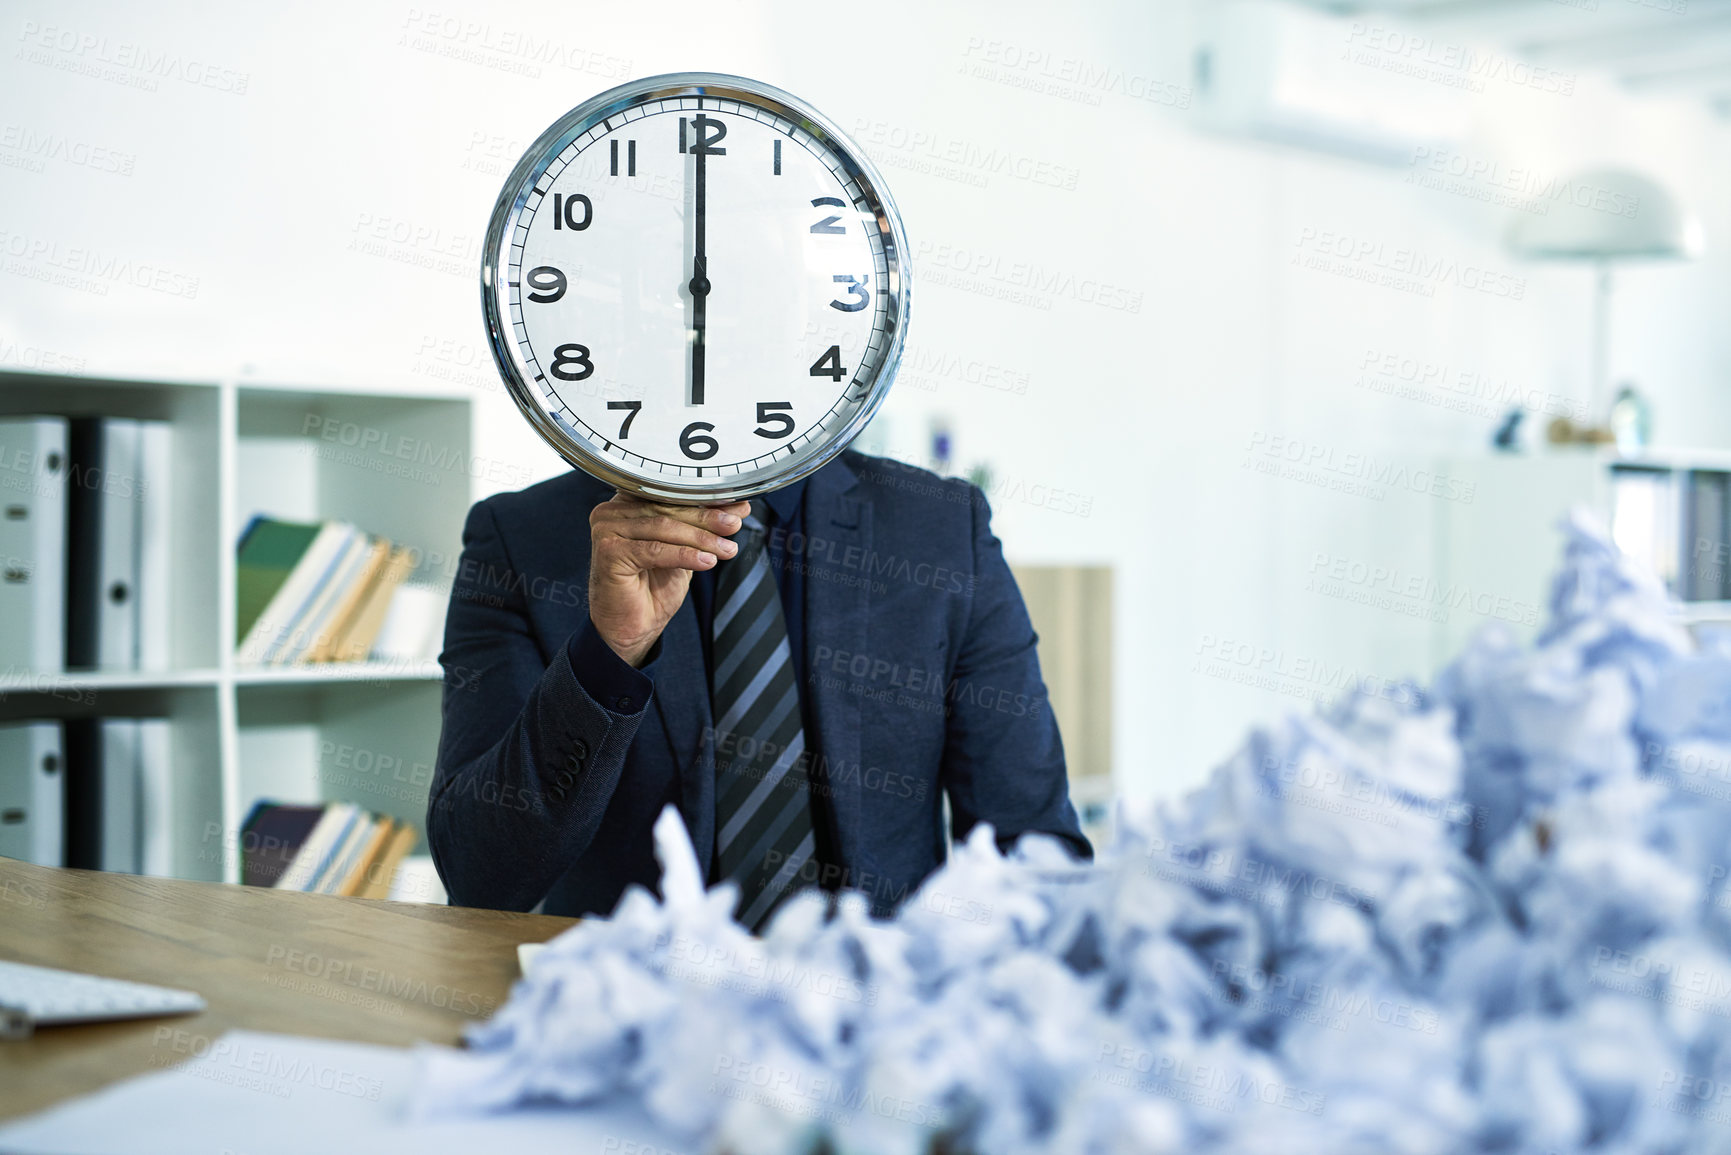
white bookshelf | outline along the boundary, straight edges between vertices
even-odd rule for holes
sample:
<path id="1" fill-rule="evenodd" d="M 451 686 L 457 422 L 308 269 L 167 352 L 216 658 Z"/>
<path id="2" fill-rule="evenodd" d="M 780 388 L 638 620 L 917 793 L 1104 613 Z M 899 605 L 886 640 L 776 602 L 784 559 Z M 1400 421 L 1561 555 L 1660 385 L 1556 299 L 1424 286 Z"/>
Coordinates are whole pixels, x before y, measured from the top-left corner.
<path id="1" fill-rule="evenodd" d="M 238 882 L 240 822 L 259 797 L 291 802 L 346 801 L 406 820 L 419 832 L 415 853 L 425 853 L 424 812 L 440 719 L 441 671 L 436 661 L 347 663 L 283 668 L 248 668 L 235 665 L 235 544 L 248 519 L 257 513 L 297 520 L 342 519 L 422 551 L 422 563 L 410 580 L 450 586 L 471 494 L 472 405 L 467 390 L 320 389 L 247 381 L 120 380 L 32 373 L 0 373 L 0 414 L 96 415 L 166 420 L 173 430 L 170 538 L 175 559 L 170 664 L 164 671 L 10 672 L 0 675 L 0 720 L 118 715 L 168 719 L 176 774 L 170 806 L 177 877 Z"/>

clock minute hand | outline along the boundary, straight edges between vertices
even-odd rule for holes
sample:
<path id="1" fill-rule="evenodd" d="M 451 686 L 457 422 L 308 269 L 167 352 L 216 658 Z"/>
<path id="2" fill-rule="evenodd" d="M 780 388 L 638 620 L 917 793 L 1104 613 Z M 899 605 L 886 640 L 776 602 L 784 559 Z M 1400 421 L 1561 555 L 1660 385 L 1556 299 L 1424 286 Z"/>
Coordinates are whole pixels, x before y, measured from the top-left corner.
<path id="1" fill-rule="evenodd" d="M 694 219 L 694 251 L 692 275 L 688 287 L 693 299 L 693 335 L 691 355 L 691 405 L 704 404 L 704 391 L 706 308 L 706 299 L 711 287 L 707 275 L 705 223 L 706 199 L 706 153 L 702 146 L 704 117 L 699 116 L 696 144 L 692 150 L 695 154 Z"/>

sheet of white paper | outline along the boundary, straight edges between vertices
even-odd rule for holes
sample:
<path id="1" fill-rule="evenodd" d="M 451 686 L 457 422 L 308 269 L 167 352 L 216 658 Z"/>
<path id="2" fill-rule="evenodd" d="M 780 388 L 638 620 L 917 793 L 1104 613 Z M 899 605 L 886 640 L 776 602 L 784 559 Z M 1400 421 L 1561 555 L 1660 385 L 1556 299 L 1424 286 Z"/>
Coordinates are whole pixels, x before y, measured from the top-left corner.
<path id="1" fill-rule="evenodd" d="M 674 1141 L 635 1107 L 624 1103 L 616 1109 L 537 1108 L 428 1124 L 409 1123 L 404 1108 L 415 1073 L 414 1052 L 404 1049 L 237 1030 L 199 1044 L 201 1055 L 0 1127 L 0 1152 L 36 1155 L 331 1155 L 464 1155 L 492 1151 L 570 1155 L 622 1153 L 699 1155 Z M 172 1039 L 162 1049 L 172 1054 Z"/>

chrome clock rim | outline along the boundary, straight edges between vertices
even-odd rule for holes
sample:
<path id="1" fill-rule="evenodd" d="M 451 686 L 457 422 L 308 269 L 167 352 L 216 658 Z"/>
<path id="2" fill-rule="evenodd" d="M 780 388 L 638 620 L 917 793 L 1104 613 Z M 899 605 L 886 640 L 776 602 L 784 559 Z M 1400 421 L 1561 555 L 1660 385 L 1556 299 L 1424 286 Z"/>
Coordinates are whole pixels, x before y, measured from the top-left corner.
<path id="1" fill-rule="evenodd" d="M 683 72 L 641 78 L 602 92 L 560 117 L 529 146 L 506 180 L 492 212 L 482 256 L 481 291 L 488 341 L 509 396 L 539 435 L 571 465 L 613 486 L 618 490 L 658 502 L 693 505 L 726 504 L 782 488 L 811 475 L 843 453 L 876 414 L 893 383 L 901 359 L 911 303 L 907 243 L 900 215 L 876 165 L 838 126 L 799 98 L 766 83 L 723 73 Z M 726 484 L 726 478 L 689 484 L 640 478 L 572 436 L 550 417 L 522 373 L 505 316 L 510 231 L 546 163 L 594 125 L 637 104 L 684 96 L 743 101 L 795 121 L 836 156 L 875 209 L 889 287 L 885 317 L 886 349 L 865 398 L 853 416 L 820 450 L 773 478 L 772 483 Z"/>

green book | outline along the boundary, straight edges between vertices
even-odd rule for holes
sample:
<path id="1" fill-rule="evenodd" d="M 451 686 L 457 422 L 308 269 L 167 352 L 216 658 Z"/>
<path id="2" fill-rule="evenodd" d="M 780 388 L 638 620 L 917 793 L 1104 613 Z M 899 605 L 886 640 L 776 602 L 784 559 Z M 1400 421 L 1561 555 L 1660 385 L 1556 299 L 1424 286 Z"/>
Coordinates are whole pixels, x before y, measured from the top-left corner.
<path id="1" fill-rule="evenodd" d="M 245 531 L 238 548 L 237 571 L 237 607 L 236 642 L 246 638 L 275 595 L 285 583 L 322 528 L 318 523 L 305 524 L 281 521 L 264 517 L 255 517 Z"/>

